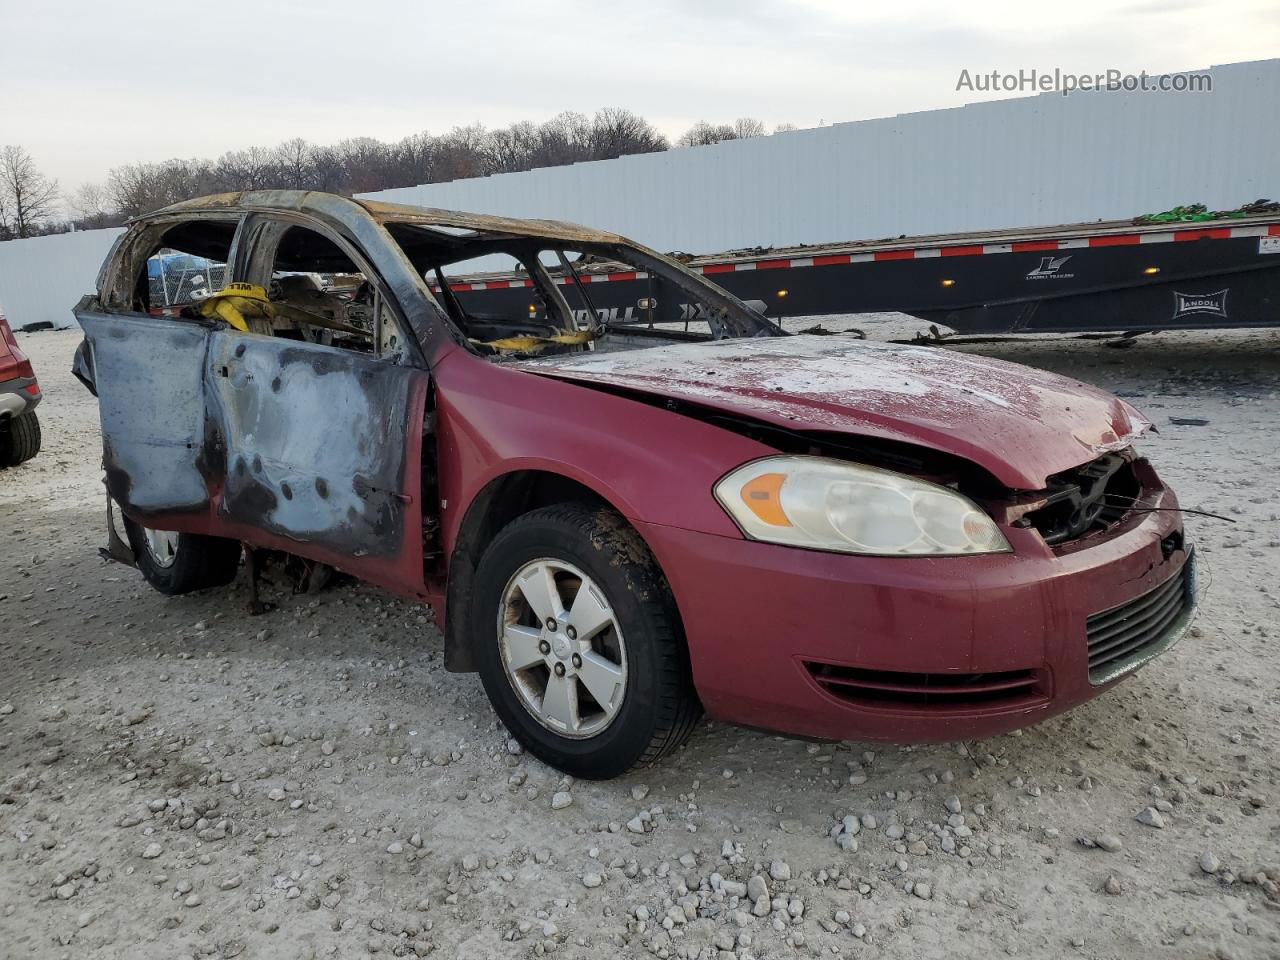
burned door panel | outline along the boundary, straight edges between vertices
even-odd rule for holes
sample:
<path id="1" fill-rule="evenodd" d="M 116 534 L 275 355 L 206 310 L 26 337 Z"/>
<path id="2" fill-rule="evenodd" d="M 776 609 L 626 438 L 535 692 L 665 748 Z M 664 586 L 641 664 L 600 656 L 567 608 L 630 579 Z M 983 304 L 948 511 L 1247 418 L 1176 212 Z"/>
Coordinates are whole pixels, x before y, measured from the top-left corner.
<path id="1" fill-rule="evenodd" d="M 406 485 L 406 450 L 418 448 L 408 442 L 409 402 L 415 380 L 426 374 L 343 349 L 222 330 L 212 337 L 206 371 L 212 413 L 227 446 L 226 481 L 218 511 L 221 518 L 355 557 L 395 555 L 404 547 L 406 505 L 415 495 Z"/>
<path id="2" fill-rule="evenodd" d="M 205 455 L 206 415 L 203 375 L 211 329 L 204 324 L 132 314 L 124 315 L 85 310 L 76 313 L 89 347 L 99 405 L 108 493 L 132 516 L 140 518 L 179 511 L 198 511 L 208 508 L 211 467 Z"/>

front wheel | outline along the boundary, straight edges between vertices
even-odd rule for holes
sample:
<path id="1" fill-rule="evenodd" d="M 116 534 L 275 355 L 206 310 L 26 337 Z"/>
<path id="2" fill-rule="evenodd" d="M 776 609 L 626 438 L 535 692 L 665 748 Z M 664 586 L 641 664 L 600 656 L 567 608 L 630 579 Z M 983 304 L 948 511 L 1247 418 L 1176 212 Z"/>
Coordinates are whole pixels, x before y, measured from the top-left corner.
<path id="1" fill-rule="evenodd" d="M 700 713 L 679 618 L 667 582 L 639 536 L 613 512 L 578 504 L 561 504 L 536 510 L 512 522 L 497 535 L 480 560 L 469 615 L 469 639 L 475 646 L 482 681 L 497 714 L 528 751 L 545 762 L 575 776 L 603 780 L 659 759 L 687 739 Z"/>
<path id="2" fill-rule="evenodd" d="M 241 555 L 240 541 L 216 537 L 146 528 L 126 517 L 122 517 L 127 537 L 137 565 L 146 580 L 161 593 L 173 595 L 224 585 L 231 582 L 237 574 Z"/>

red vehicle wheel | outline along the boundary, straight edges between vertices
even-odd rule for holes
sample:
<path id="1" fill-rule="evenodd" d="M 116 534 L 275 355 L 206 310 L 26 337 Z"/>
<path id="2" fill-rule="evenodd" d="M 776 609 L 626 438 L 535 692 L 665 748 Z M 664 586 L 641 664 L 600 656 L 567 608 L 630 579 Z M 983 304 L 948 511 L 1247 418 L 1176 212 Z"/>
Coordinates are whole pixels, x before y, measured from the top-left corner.
<path id="1" fill-rule="evenodd" d="M 7 424 L 7 429 L 0 433 L 0 467 L 9 467 L 16 466 L 29 460 L 36 456 L 41 446 L 41 429 L 36 413 L 32 410 L 14 418 Z"/>
<path id="2" fill-rule="evenodd" d="M 679 616 L 663 576 L 640 538 L 617 515 L 581 504 L 562 504 L 536 510 L 510 523 L 491 543 L 480 561 L 470 614 L 471 636 L 487 694 L 507 728 L 539 759 L 576 776 L 603 780 L 659 759 L 686 740 L 702 710 L 693 687 Z"/>
<path id="3" fill-rule="evenodd" d="M 237 574 L 242 550 L 239 542 L 235 540 L 146 528 L 124 516 L 124 527 L 138 567 L 147 581 L 160 592 L 173 595 L 224 585 L 231 582 Z"/>

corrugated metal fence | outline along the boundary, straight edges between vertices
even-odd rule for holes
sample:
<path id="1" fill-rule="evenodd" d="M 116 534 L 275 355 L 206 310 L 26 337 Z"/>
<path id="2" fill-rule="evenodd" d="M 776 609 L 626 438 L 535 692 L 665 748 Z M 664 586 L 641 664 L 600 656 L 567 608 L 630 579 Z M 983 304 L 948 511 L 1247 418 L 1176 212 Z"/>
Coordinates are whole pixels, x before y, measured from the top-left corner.
<path id="1" fill-rule="evenodd" d="M 620 232 L 663 251 L 709 252 L 750 245 L 783 245 L 1121 218 L 1195 201 L 1226 209 L 1259 197 L 1280 195 L 1280 125 L 1273 122 L 1280 97 L 1280 59 L 1212 67 L 1212 93 L 1097 92 L 1043 95 L 829 126 L 716 145 L 366 194 L 370 198 L 486 213 L 565 219 Z"/>
<path id="2" fill-rule="evenodd" d="M 121 229 L 111 228 L 0 242 L 0 313 L 5 314 L 14 328 L 35 322 L 51 322 L 59 328 L 74 324 L 71 309 L 82 296 L 95 290 L 98 271 Z"/>
<path id="3" fill-rule="evenodd" d="M 1097 92 L 1038 96 L 841 124 L 710 146 L 380 192 L 368 197 L 486 213 L 566 219 L 626 234 L 661 250 L 712 252 L 741 246 L 798 244 L 1120 218 L 1199 201 L 1221 209 L 1263 196 L 1280 197 L 1280 125 L 1274 122 L 1280 95 L 1279 59 L 1213 67 L 1210 93 Z M 0 243 L 0 306 L 16 326 L 45 319 L 66 326 L 75 300 L 92 289 L 97 270 L 118 231 L 103 230 Z"/>

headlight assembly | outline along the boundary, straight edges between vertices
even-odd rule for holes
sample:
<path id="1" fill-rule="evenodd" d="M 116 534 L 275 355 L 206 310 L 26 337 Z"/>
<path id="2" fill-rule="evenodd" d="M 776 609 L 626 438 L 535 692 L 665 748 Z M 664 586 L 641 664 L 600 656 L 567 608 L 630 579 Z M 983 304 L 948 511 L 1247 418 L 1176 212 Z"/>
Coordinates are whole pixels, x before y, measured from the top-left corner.
<path id="1" fill-rule="evenodd" d="M 887 470 L 830 459 L 805 456 L 777 456 L 751 462 L 730 473 L 716 484 L 714 495 L 747 536 L 760 541 L 845 553 L 892 556 L 937 556 L 1010 552 L 1010 546 L 992 519 L 966 497 L 948 488 Z"/>

